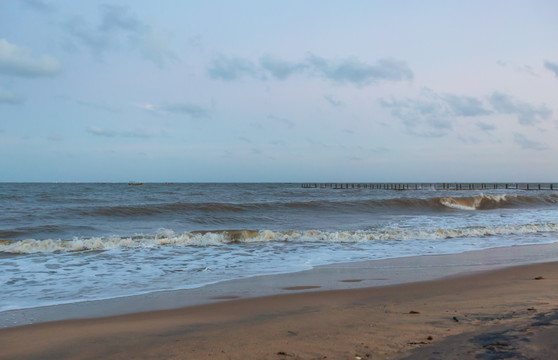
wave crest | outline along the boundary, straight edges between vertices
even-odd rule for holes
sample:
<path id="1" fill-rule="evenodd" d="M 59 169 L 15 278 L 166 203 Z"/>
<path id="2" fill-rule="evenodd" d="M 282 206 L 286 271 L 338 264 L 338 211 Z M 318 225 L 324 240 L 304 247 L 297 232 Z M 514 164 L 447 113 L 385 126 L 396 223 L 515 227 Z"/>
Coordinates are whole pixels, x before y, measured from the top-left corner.
<path id="1" fill-rule="evenodd" d="M 52 239 L 42 240 L 29 239 L 20 241 L 0 240 L 0 253 L 23 254 L 63 252 L 94 251 L 101 251 L 126 248 L 146 248 L 164 246 L 219 246 L 234 243 L 247 243 L 280 241 L 329 243 L 340 242 L 355 243 L 360 242 L 390 240 L 396 241 L 417 240 L 431 240 L 451 238 L 481 238 L 486 236 L 533 233 L 558 232 L 558 223 L 542 223 L 540 224 L 530 224 L 494 227 L 485 226 L 450 229 L 428 229 L 422 230 L 392 229 L 330 232 L 317 230 L 299 231 L 243 230 L 213 231 L 205 231 L 176 233 L 171 230 L 163 229 L 153 236 L 75 238 L 71 240 Z"/>
<path id="2" fill-rule="evenodd" d="M 439 202 L 444 206 L 450 208 L 464 210 L 482 210 L 493 209 L 501 207 L 506 205 L 510 205 L 510 202 L 508 200 L 508 195 L 479 195 L 474 197 L 445 197 L 439 198 Z M 517 199 L 517 197 L 513 197 L 511 198 Z"/>
<path id="3" fill-rule="evenodd" d="M 469 197 L 439 197 L 421 198 L 401 197 L 381 199 L 351 200 L 336 200 L 286 201 L 236 203 L 222 202 L 195 202 L 153 203 L 129 205 L 82 207 L 75 210 L 79 216 L 97 216 L 120 217 L 147 216 L 160 215 L 170 213 L 174 214 L 225 213 L 240 213 L 268 211 L 278 209 L 294 210 L 335 209 L 340 211 L 349 210 L 368 211 L 376 209 L 381 210 L 388 208 L 395 209 L 415 209 L 438 210 L 442 207 L 466 210 L 492 209 L 502 207 L 514 207 L 518 208 L 527 207 L 555 205 L 558 201 L 558 194 L 545 194 L 536 195 L 519 195 L 515 194 L 481 195 Z"/>

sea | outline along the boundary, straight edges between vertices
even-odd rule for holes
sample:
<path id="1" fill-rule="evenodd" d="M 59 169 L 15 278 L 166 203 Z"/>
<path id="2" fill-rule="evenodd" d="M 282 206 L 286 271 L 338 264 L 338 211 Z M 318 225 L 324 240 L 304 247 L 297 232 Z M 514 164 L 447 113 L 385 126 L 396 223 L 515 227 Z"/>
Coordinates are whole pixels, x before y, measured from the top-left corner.
<path id="1" fill-rule="evenodd" d="M 508 188 L 460 190 L 440 184 L 397 184 L 385 189 L 381 185 L 343 189 L 323 186 L 309 187 L 293 183 L 0 183 L 0 311 L 112 298 L 163 291 L 194 288 L 225 281 L 269 274 L 293 273 L 322 265 L 422 255 L 459 253 L 473 250 L 516 245 L 553 243 L 558 241 L 558 191 Z"/>

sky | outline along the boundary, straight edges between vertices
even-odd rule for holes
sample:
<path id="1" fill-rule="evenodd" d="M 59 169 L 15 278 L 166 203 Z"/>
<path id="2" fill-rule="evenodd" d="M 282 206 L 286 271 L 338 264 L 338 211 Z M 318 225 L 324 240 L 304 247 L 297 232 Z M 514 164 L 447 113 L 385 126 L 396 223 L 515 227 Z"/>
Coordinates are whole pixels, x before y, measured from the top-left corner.
<path id="1" fill-rule="evenodd" d="M 0 0 L 0 182 L 97 182 L 101 181 L 190 182 L 484 182 L 558 181 L 558 1 L 538 1 L 263 1 L 94 1 Z"/>

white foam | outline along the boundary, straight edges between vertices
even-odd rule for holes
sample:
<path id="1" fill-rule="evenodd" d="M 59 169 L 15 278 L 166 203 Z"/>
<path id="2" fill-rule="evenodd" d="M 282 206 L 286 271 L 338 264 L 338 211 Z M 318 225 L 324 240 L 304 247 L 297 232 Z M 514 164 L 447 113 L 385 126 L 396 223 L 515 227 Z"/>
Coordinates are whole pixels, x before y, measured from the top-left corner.
<path id="1" fill-rule="evenodd" d="M 450 208 L 469 211 L 477 210 L 481 207 L 482 202 L 487 200 L 495 202 L 501 202 L 507 200 L 507 195 L 503 194 L 499 195 L 486 195 L 482 194 L 474 197 L 444 197 L 440 198 L 440 203 L 445 206 Z"/>
<path id="2" fill-rule="evenodd" d="M 317 230 L 277 232 L 269 230 L 255 231 L 213 232 L 197 233 L 193 232 L 177 233 L 170 230 L 163 229 L 154 236 L 128 237 L 113 237 L 75 238 L 71 240 L 52 239 L 42 240 L 30 239 L 0 244 L 0 252 L 20 254 L 91 251 L 97 251 L 126 248 L 146 248 L 170 246 L 218 246 L 235 243 L 280 242 L 355 243 L 382 240 L 432 240 L 448 238 L 479 238 L 495 235 L 537 233 L 558 232 L 558 223 L 546 222 L 548 223 L 493 226 L 481 226 L 454 228 L 409 229 L 393 228 L 374 230 L 348 231 L 336 231 L 332 232 Z"/>

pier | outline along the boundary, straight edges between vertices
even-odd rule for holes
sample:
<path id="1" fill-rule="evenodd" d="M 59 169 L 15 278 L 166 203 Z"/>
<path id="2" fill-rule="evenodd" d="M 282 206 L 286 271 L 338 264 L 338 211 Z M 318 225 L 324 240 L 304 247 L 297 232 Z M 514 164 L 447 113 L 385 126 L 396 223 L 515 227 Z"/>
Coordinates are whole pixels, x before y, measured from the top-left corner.
<path id="1" fill-rule="evenodd" d="M 558 190 L 558 183 L 302 183 L 300 187 L 308 189 L 336 189 L 340 190 L 345 189 L 362 189 L 385 190 L 395 190 L 399 191 L 412 190 L 450 190 L 454 191 L 469 190 Z"/>

